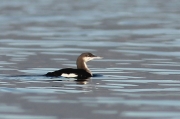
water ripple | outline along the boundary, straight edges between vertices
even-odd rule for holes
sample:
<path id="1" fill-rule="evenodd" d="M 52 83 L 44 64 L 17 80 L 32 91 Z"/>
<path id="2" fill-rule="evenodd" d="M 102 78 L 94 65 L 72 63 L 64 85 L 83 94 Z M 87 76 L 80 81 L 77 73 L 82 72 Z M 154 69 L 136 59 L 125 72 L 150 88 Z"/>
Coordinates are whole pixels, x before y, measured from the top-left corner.
<path id="1" fill-rule="evenodd" d="M 155 1 L 145 0 L 130 1 L 124 0 L 115 0 L 111 1 L 95 0 L 86 1 L 82 0 L 66 0 L 62 1 L 54 0 L 39 0 L 33 1 L 23 0 L 25 1 L 14 0 L 10 2 L 3 0 L 0 5 L 0 60 L 0 107 L 0 118 L 5 119 L 88 119 L 115 119 L 124 118 L 133 119 L 135 118 L 142 119 L 146 118 L 151 119 L 163 119 L 165 118 L 178 119 L 180 108 L 179 94 L 180 88 L 179 74 L 180 44 L 179 31 L 180 25 L 179 17 L 180 9 L 180 2 L 176 0 L 166 1 L 168 0 L 159 0 Z M 47 72 L 67 67 L 76 68 L 76 57 L 83 52 L 91 52 L 100 56 L 104 57 L 104 59 L 88 63 L 89 68 L 96 77 L 92 77 L 85 81 L 78 82 L 74 79 L 70 79 L 57 77 L 52 78 L 43 76 Z"/>

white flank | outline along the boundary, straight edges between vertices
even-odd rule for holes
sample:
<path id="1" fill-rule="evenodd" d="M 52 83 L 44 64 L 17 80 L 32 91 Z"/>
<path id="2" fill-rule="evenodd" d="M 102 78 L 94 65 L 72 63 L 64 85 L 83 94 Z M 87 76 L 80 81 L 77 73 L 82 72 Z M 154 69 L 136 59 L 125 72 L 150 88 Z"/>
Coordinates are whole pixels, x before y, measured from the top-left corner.
<path id="1" fill-rule="evenodd" d="M 69 77 L 67 78 L 73 77 L 77 77 L 78 75 L 72 73 L 68 74 L 64 73 L 60 76 L 65 77 Z"/>

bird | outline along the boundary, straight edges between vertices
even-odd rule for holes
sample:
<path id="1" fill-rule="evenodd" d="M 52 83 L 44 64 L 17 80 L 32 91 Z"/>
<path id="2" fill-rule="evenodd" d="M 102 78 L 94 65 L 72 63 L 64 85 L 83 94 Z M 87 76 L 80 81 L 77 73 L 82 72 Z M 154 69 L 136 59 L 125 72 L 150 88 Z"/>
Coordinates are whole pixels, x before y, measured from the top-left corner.
<path id="1" fill-rule="evenodd" d="M 93 75 L 89 68 L 88 68 L 86 63 L 89 61 L 96 59 L 100 59 L 103 57 L 96 56 L 89 52 L 85 52 L 87 53 L 82 53 L 77 59 L 76 61 L 77 69 L 71 68 L 66 68 L 58 70 L 51 72 L 47 72 L 49 73 L 45 74 L 45 76 L 50 77 L 59 77 L 59 76 L 67 78 L 85 79 L 86 79 L 93 76 Z"/>

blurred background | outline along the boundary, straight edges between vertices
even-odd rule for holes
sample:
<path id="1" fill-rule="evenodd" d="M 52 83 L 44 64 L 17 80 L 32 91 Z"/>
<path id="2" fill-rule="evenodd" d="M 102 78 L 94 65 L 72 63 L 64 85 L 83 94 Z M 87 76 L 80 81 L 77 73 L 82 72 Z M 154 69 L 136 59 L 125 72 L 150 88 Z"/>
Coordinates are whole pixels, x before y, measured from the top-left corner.
<path id="1" fill-rule="evenodd" d="M 0 98 L 0 118 L 3 119 L 90 119 L 120 119 L 178 119 L 180 116 L 179 112 L 180 110 L 180 92 L 179 71 L 180 65 L 179 61 L 180 57 L 180 0 L 113 0 L 109 1 L 101 0 L 21 0 L 0 0 Z M 38 77 L 34 75 L 40 75 L 55 70 L 68 67 L 76 68 L 75 59 L 83 52 L 91 52 L 96 55 L 104 57 L 104 59 L 87 63 L 93 73 L 105 75 L 103 77 L 97 78 L 94 77 L 84 85 L 71 81 L 57 82 L 42 76 Z M 18 75 L 28 75 L 23 77 L 15 77 Z"/>

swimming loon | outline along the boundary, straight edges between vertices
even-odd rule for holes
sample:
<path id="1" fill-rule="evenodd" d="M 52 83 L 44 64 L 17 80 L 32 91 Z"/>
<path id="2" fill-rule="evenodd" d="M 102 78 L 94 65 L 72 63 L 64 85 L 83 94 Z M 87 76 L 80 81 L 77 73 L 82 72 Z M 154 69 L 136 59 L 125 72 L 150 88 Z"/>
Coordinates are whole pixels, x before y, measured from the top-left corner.
<path id="1" fill-rule="evenodd" d="M 53 72 L 49 72 L 46 74 L 45 75 L 45 76 L 54 77 L 62 76 L 63 77 L 70 78 L 85 79 L 93 76 L 91 72 L 87 66 L 86 63 L 87 62 L 94 59 L 99 59 L 103 58 L 101 57 L 96 56 L 91 53 L 83 53 L 77 58 L 76 65 L 77 65 L 77 69 L 67 68 L 59 70 L 57 70 Z"/>

